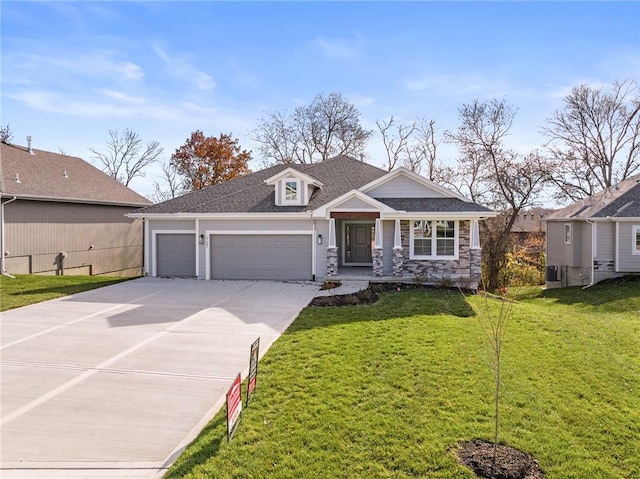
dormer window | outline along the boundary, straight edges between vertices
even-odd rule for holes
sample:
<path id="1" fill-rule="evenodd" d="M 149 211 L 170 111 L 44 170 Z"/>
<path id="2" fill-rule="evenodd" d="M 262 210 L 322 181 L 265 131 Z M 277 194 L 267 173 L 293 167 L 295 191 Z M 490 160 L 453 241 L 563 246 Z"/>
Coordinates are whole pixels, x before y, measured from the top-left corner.
<path id="1" fill-rule="evenodd" d="M 298 194 L 299 184 L 297 180 L 286 180 L 284 184 L 285 186 L 285 193 L 284 198 L 285 202 L 298 203 Z"/>
<path id="2" fill-rule="evenodd" d="M 316 188 L 322 188 L 323 184 L 316 179 L 291 167 L 289 167 L 273 176 L 265 180 L 265 184 L 272 185 L 275 189 L 275 206 L 307 206 Z"/>

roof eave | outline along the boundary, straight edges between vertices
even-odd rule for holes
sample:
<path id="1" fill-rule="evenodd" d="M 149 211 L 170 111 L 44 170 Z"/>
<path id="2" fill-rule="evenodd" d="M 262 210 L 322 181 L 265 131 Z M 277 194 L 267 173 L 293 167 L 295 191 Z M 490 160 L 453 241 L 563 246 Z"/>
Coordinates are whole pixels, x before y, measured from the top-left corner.
<path id="1" fill-rule="evenodd" d="M 143 211 L 129 213 L 125 216 L 132 218 L 141 218 L 163 220 L 190 219 L 214 219 L 237 220 L 262 219 L 310 219 L 311 213 L 307 211 L 297 212 L 273 212 L 235 213 L 231 212 L 223 213 L 187 213 L 183 212 L 173 213 L 146 213 Z"/>
<path id="2" fill-rule="evenodd" d="M 4 198 L 13 197 L 19 200 L 42 201 L 68 203 L 96 204 L 100 205 L 119 206 L 128 206 L 138 208 L 149 207 L 153 203 L 145 203 L 141 202 L 137 203 L 133 202 L 122 202 L 106 200 L 90 199 L 66 197 L 53 197 L 37 195 L 14 194 L 6 192 L 2 192 L 0 196 Z"/>

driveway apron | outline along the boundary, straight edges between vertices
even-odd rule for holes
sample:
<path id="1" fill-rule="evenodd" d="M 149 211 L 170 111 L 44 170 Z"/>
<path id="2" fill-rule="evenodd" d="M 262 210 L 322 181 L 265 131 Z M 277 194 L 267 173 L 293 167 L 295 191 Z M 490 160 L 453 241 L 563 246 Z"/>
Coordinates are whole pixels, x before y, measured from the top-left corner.
<path id="1" fill-rule="evenodd" d="M 158 477 L 224 404 L 224 394 L 239 371 L 246 378 L 251 343 L 259 336 L 261 357 L 318 291 L 318 286 L 311 283 L 251 281 L 207 281 L 143 278 L 2 313 L 0 324 L 1 396 L 0 477 Z"/>

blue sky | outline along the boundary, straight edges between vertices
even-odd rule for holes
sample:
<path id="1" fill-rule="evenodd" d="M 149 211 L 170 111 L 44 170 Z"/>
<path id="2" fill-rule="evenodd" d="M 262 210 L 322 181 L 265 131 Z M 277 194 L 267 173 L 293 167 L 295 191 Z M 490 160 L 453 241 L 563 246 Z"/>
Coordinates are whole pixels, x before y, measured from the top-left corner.
<path id="1" fill-rule="evenodd" d="M 524 153 L 544 142 L 539 131 L 545 119 L 562 106 L 562 98 L 576 85 L 608 86 L 617 79 L 640 78 L 640 2 L 497 2 L 91 2 L 1 2 L 2 23 L 2 124 L 10 123 L 14 143 L 25 144 L 27 135 L 32 135 L 35 147 L 90 159 L 90 148 L 103 149 L 109 129 L 134 129 L 144 140 L 158 140 L 165 149 L 165 160 L 198 128 L 211 136 L 231 132 L 245 149 L 255 149 L 249 136 L 266 110 L 291 111 L 298 105 L 309 103 L 317 93 L 340 92 L 359 108 L 364 126 L 376 130 L 375 121 L 394 115 L 398 120 L 435 119 L 439 130 L 455 129 L 458 123 L 457 109 L 466 101 L 504 98 L 519 109 L 509 142 Z M 384 162 L 381 138 L 376 134 L 368 145 L 368 161 L 379 166 Z M 131 186 L 143 194 L 150 194 L 159 169 L 151 169 L 144 179 L 135 180 Z M 442 160 L 454 161 L 455 149 L 442 147 Z"/>

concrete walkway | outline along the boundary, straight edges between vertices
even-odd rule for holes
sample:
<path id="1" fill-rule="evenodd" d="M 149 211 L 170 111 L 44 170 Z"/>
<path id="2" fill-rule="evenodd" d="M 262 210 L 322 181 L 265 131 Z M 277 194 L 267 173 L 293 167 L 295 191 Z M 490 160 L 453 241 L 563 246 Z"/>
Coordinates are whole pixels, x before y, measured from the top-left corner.
<path id="1" fill-rule="evenodd" d="M 205 281 L 144 278 L 2 313 L 0 322 L 1 406 L 0 478 L 37 477 L 159 477 L 223 405 L 225 392 L 239 371 L 245 379 L 248 367 L 250 344 L 260 336 L 260 356 L 264 353 L 317 293 L 319 285 L 300 283 L 233 281 Z"/>
<path id="2" fill-rule="evenodd" d="M 340 281 L 341 285 L 336 288 L 324 290 L 319 291 L 316 295 L 316 297 L 336 296 L 341 295 L 353 294 L 363 290 L 367 289 L 369 285 L 369 281 L 365 280 L 347 280 L 343 281 Z"/>

